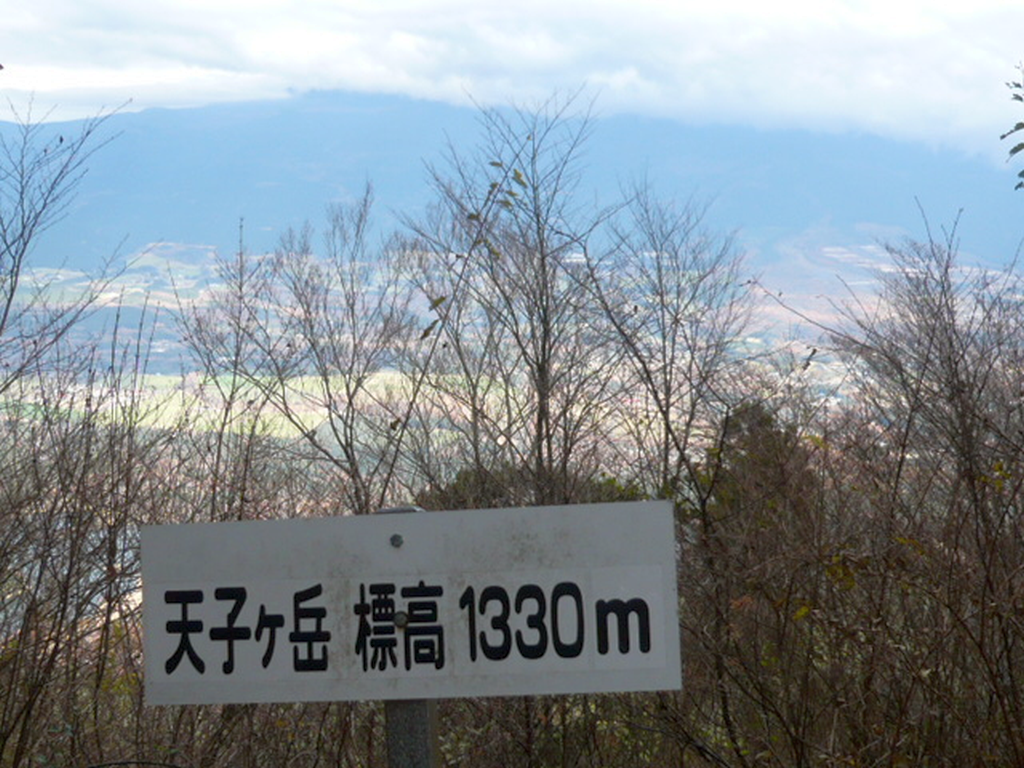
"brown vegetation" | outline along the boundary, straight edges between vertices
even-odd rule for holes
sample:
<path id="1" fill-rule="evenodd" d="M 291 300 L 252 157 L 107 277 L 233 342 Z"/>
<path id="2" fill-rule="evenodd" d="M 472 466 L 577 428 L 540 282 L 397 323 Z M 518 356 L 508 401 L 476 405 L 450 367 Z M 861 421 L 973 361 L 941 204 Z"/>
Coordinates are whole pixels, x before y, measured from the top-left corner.
<path id="1" fill-rule="evenodd" d="M 142 702 L 138 543 L 140 524 L 364 513 L 413 500 L 434 508 L 509 506 L 655 497 L 677 504 L 684 687 L 679 693 L 447 701 L 441 704 L 442 754 L 450 766 L 955 766 L 1024 764 L 1024 625 L 1024 539 L 1018 516 L 1024 475 L 1024 316 L 1018 275 L 961 269 L 953 239 L 893 246 L 879 305 L 869 312 L 853 307 L 822 342 L 848 367 L 849 391 L 838 401 L 801 388 L 798 365 L 781 377 L 737 346 L 757 312 L 730 240 L 704 231 L 699 208 L 666 206 L 640 187 L 622 205 L 590 211 L 577 188 L 579 154 L 589 124 L 554 103 L 536 112 L 484 112 L 479 155 L 453 151 L 448 166 L 432 173 L 438 205 L 406 235 L 375 249 L 367 237 L 371 199 L 332 211 L 322 247 L 311 230 L 288 235 L 274 256 L 227 258 L 213 303 L 181 308 L 181 331 L 210 398 L 200 414 L 186 409 L 154 419 L 144 392 L 147 326 L 120 332 L 93 349 L 63 343 L 77 312 L 12 301 L 24 257 L 4 242 L 4 323 L 0 326 L 0 762 L 6 766 L 83 766 L 134 759 L 183 766 L 371 766 L 383 764 L 383 714 L 373 704 L 243 705 L 147 709 Z M 24 131 L 25 145 L 5 158 L 31 157 L 47 168 L 35 131 Z M 85 156 L 89 135 L 60 145 Z"/>

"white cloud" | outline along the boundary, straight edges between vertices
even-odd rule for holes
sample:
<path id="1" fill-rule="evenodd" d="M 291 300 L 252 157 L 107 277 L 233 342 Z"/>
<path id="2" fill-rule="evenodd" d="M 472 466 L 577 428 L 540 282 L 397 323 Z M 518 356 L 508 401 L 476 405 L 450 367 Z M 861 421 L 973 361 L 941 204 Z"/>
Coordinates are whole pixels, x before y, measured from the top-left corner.
<path id="1" fill-rule="evenodd" d="M 1020 117 L 1004 86 L 1023 54 L 1024 5 L 1017 0 L 957 0 L 792 0 L 788 2 L 614 0 L 524 0 L 502 4 L 463 0 L 308 0 L 292 2 L 270 0 L 38 0 L 6 13 L 0 37 L 0 91 L 16 102 L 34 92 L 37 104 L 60 105 L 62 115 L 89 113 L 132 99 L 135 107 L 193 105 L 223 100 L 280 97 L 296 90 L 336 88 L 398 93 L 457 102 L 531 101 L 586 84 L 599 91 L 599 110 L 657 114 L 689 121 L 722 121 L 797 127 L 861 130 L 1003 156 L 998 134 Z"/>

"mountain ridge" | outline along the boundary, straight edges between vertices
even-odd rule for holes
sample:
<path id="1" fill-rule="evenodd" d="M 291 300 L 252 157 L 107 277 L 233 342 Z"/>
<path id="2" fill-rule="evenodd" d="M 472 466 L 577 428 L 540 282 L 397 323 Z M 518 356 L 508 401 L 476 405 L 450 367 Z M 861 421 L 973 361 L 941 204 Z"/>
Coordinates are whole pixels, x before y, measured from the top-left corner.
<path id="1" fill-rule="evenodd" d="M 36 264 L 91 269 L 118 251 L 129 257 L 156 242 L 198 243 L 229 253 L 237 248 L 239 221 L 244 221 L 246 247 L 257 253 L 272 249 L 283 230 L 319 220 L 327 203 L 356 198 L 369 182 L 375 187 L 378 220 L 395 225 L 398 212 L 416 216 L 431 199 L 424 166 L 442 163 L 446 143 L 472 153 L 477 142 L 479 114 L 471 109 L 401 97 L 314 91 L 284 100 L 114 114 L 105 129 L 114 140 L 93 156 L 72 208 L 36 247 Z M 833 246 L 860 246 L 877 242 L 877 234 L 924 237 L 928 220 L 933 228 L 952 227 L 958 216 L 964 253 L 987 265 L 1009 262 L 1018 249 L 1022 232 L 1015 224 L 1023 198 L 1014 195 L 1012 169 L 993 165 L 989 159 L 867 136 L 679 123 L 672 120 L 621 115 L 597 116 L 582 155 L 586 191 L 609 201 L 635 178 L 649 179 L 659 197 L 708 206 L 707 224 L 719 232 L 737 231 L 740 246 L 763 266 L 784 267 L 785 245 L 809 230 L 833 229 Z"/>
<path id="2" fill-rule="evenodd" d="M 313 91 L 283 100 L 113 114 L 103 128 L 111 140 L 89 159 L 89 169 L 67 214 L 36 243 L 31 265 L 58 290 L 76 291 L 109 260 L 117 277 L 104 290 L 103 303 L 172 308 L 181 295 L 192 295 L 213 278 L 218 255 L 269 252 L 286 229 L 321 223 L 326 204 L 356 199 L 369 182 L 374 187 L 376 218 L 382 231 L 399 225 L 400 215 L 417 216 L 431 201 L 426 168 L 443 165 L 446 146 L 465 153 L 477 152 L 480 114 L 476 110 L 404 97 Z M 657 197 L 705 210 L 705 224 L 712 233 L 733 234 L 747 271 L 772 298 L 765 315 L 779 327 L 829 321 L 851 286 L 871 290 L 873 273 L 887 264 L 886 244 L 933 234 L 944 239 L 955 227 L 966 264 L 1000 269 L 1015 258 L 1021 236 L 1016 223 L 1023 198 L 1014 193 L 1012 170 L 985 159 L 863 135 L 816 133 L 702 124 L 686 125 L 666 119 L 620 115 L 601 116 L 598 104 L 589 139 L 582 147 L 582 195 L 608 202 L 636 179 L 649 181 Z M 75 122 L 53 126 L 53 130 L 74 131 Z M 786 311 L 784 303 L 799 307 L 803 318 Z M 110 325 L 100 311 L 91 325 Z"/>

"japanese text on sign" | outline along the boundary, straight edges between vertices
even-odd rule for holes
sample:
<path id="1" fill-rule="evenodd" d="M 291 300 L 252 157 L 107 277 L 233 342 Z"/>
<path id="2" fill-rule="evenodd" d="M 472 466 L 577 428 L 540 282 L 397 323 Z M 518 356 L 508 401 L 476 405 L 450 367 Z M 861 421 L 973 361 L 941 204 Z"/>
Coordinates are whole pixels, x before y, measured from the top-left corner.
<path id="1" fill-rule="evenodd" d="M 523 562 L 522 547 L 514 558 L 487 553 L 484 560 L 501 568 L 484 570 L 469 556 L 455 572 L 439 572 L 436 561 L 410 546 L 422 538 L 435 548 L 472 524 L 462 512 L 374 520 L 345 538 L 346 545 L 325 548 L 324 523 L 349 523 L 355 520 L 301 521 L 279 564 L 268 561 L 266 530 L 239 524 L 153 528 L 144 533 L 144 566 L 147 698 L 152 703 L 178 703 L 395 698 L 671 688 L 680 685 L 673 541 L 665 554 L 665 515 L 648 514 L 629 526 L 630 536 L 618 532 L 621 551 L 596 546 L 556 568 L 542 550 L 539 563 Z M 516 515 L 500 532 L 510 541 L 521 530 L 537 531 L 536 510 L 509 510 Z M 181 568 L 182 552 L 204 556 L 212 549 L 222 556 L 218 563 Z M 400 554 L 388 544 L 397 525 L 410 545 Z M 595 510 L 633 505 L 598 505 L 588 510 L 587 523 L 594 523 Z M 446 530 L 429 534 L 422 518 Z M 300 545 L 306 547 L 306 558 L 293 554 Z M 597 560 L 597 567 L 584 567 L 585 559 Z M 479 513 L 493 523 L 497 513 Z M 636 528 L 652 529 L 637 537 Z"/>

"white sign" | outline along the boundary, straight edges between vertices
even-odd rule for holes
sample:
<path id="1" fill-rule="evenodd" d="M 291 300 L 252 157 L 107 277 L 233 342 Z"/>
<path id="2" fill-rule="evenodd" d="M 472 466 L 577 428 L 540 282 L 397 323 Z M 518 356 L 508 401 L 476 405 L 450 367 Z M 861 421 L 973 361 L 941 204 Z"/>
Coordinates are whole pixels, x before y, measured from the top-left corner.
<path id="1" fill-rule="evenodd" d="M 142 532 L 146 697 L 149 704 L 229 703 L 401 699 L 679 689 L 681 685 L 674 526 L 670 502 L 637 502 L 517 509 L 413 513 L 374 516 L 145 527 Z"/>

